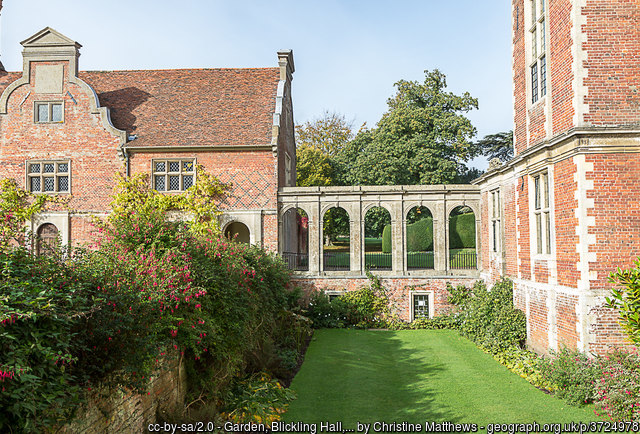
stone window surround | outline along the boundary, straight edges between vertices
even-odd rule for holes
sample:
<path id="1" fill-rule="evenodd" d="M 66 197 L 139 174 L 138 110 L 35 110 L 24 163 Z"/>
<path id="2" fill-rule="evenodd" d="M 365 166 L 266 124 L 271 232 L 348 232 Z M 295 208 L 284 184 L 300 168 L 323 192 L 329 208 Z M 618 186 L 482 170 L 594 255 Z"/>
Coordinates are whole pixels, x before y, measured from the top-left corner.
<path id="1" fill-rule="evenodd" d="M 72 190 L 71 169 L 71 160 L 67 159 L 54 159 L 48 160 L 27 160 L 25 163 L 25 183 L 26 189 L 30 192 L 32 192 L 31 185 L 31 178 L 39 177 L 41 181 L 41 190 L 32 193 L 45 194 L 71 194 Z M 53 191 L 43 191 L 44 187 L 44 175 L 43 168 L 45 163 L 49 163 L 54 164 L 54 172 L 47 173 L 55 178 Z M 58 164 L 65 163 L 67 164 L 67 170 L 66 175 L 68 179 L 67 191 L 58 191 L 59 181 L 59 177 L 64 176 L 65 172 L 58 172 Z M 41 171 L 38 173 L 30 173 L 30 164 L 41 164 Z"/>
<path id="2" fill-rule="evenodd" d="M 489 191 L 490 200 L 489 211 L 490 209 L 491 228 L 490 226 L 491 234 L 491 251 L 494 253 L 500 253 L 502 249 L 501 242 L 501 229 L 502 207 L 501 193 L 499 188 Z"/>
<path id="3" fill-rule="evenodd" d="M 45 212 L 36 214 L 32 219 L 30 226 L 30 229 L 33 234 L 37 233 L 41 226 L 47 223 L 52 224 L 57 228 L 62 247 L 65 247 L 69 245 L 70 233 L 70 216 L 68 211 L 61 211 L 59 212 Z"/>
<path id="4" fill-rule="evenodd" d="M 434 297 L 435 292 L 432 290 L 417 290 L 413 291 L 410 291 L 410 321 L 412 322 L 417 318 L 414 318 L 414 295 L 428 295 L 428 300 L 429 318 L 433 318 L 435 314 Z"/>
<path id="5" fill-rule="evenodd" d="M 531 237 L 530 247 L 532 260 L 550 260 L 554 259 L 555 249 L 555 234 L 554 215 L 553 170 L 552 166 L 549 166 L 529 174 L 529 210 L 530 220 L 529 225 Z M 539 179 L 540 185 L 540 207 L 536 210 L 536 194 L 535 187 L 536 179 Z M 541 222 L 540 233 L 538 233 L 538 227 L 536 215 L 540 215 Z M 546 188 L 547 196 L 545 201 L 544 193 Z M 539 245 L 539 240 L 541 240 L 542 246 Z"/>
<path id="6" fill-rule="evenodd" d="M 547 20 L 548 9 L 547 0 L 527 0 L 525 3 L 525 26 L 526 30 L 525 47 L 525 51 L 528 68 L 528 73 L 526 74 L 527 86 L 527 105 L 530 107 L 545 99 L 548 93 L 550 80 L 549 75 L 548 48 L 549 44 Z M 537 81 L 535 88 L 537 97 L 534 101 L 534 83 L 533 74 L 534 68 Z M 543 82 L 546 83 L 543 89 Z M 544 88 L 544 94 L 541 93 Z M 536 16 L 533 15 L 535 11 Z"/>
<path id="7" fill-rule="evenodd" d="M 34 123 L 41 124 L 63 124 L 65 120 L 65 107 L 64 100 L 39 100 L 34 102 L 34 109 L 33 114 Z M 61 105 L 61 121 L 55 121 L 51 120 L 52 116 L 52 109 L 54 105 Z M 39 107 L 45 105 L 48 107 L 48 120 L 40 120 L 39 115 Z"/>
<path id="8" fill-rule="evenodd" d="M 162 190 L 155 190 L 161 193 L 177 193 L 184 192 L 184 175 L 192 175 L 192 185 L 194 185 L 196 181 L 197 162 L 195 158 L 157 158 L 151 160 L 151 173 L 152 171 L 151 180 L 152 188 L 156 189 L 156 176 L 164 176 L 164 189 Z M 177 176 L 179 177 L 180 189 L 169 189 L 169 175 Z M 179 162 L 179 172 L 169 172 L 169 162 Z M 165 171 L 156 171 L 156 163 L 160 163 L 165 162 Z M 192 171 L 185 171 L 183 164 L 186 162 L 192 162 Z"/>

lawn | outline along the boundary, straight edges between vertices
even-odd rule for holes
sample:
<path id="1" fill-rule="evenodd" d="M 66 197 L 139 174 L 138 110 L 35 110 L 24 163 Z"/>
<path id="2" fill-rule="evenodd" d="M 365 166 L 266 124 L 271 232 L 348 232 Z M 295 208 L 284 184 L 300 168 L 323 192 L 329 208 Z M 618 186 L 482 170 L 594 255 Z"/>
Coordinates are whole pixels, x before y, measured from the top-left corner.
<path id="1" fill-rule="evenodd" d="M 387 331 L 372 331 L 333 329 L 316 331 L 301 369 L 290 386 L 299 394 L 284 416 L 284 421 L 313 423 L 342 421 L 344 429 L 354 429 L 357 421 L 371 423 L 378 421 L 423 424 L 427 421 L 462 423 L 476 423 L 483 427 L 490 423 L 562 423 L 598 420 L 593 411 L 593 406 L 582 408 L 572 407 L 559 400 L 536 389 L 523 379 L 504 368 L 466 339 L 449 330 Z"/>

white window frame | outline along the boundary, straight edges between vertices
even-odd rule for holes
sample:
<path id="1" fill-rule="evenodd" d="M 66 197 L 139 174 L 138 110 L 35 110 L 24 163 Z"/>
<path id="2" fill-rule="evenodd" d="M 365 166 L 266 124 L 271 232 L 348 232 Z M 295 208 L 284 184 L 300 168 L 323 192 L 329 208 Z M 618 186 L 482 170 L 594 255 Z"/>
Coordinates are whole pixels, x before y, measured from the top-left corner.
<path id="1" fill-rule="evenodd" d="M 25 162 L 26 187 L 27 191 L 39 194 L 71 194 L 72 185 L 71 178 L 71 160 L 29 160 Z M 54 190 L 50 191 L 44 191 L 44 178 L 50 178 L 54 177 Z M 59 191 L 59 179 L 66 176 L 68 181 L 67 190 Z M 32 191 L 32 178 L 40 178 L 40 191 Z M 44 164 L 54 164 L 54 172 L 44 172 Z M 40 168 L 39 172 L 31 172 L 31 166 L 36 164 L 40 164 Z M 59 172 L 59 164 L 67 164 L 67 172 Z"/>
<path id="2" fill-rule="evenodd" d="M 412 322 L 416 319 L 414 309 L 414 297 L 417 295 L 428 295 L 428 307 L 429 319 L 434 318 L 435 311 L 434 306 L 434 299 L 435 293 L 431 290 L 418 290 L 414 291 L 410 291 L 410 321 Z"/>
<path id="3" fill-rule="evenodd" d="M 191 186 L 195 185 L 196 179 L 197 164 L 195 158 L 158 158 L 151 161 L 151 183 L 153 189 L 161 193 L 180 193 L 186 191 L 184 187 L 184 177 L 190 175 L 193 177 Z M 179 189 L 169 190 L 171 176 L 179 176 Z M 158 191 L 157 189 L 156 177 L 164 177 L 164 189 Z M 171 162 L 179 162 L 179 169 L 177 172 L 169 170 Z M 165 163 L 165 171 L 157 170 L 156 164 L 158 163 Z M 192 171 L 184 170 L 184 163 L 192 163 Z"/>
<path id="4" fill-rule="evenodd" d="M 548 55 L 547 18 L 548 8 L 546 4 L 547 0 L 527 0 L 529 9 L 528 18 L 529 25 L 527 33 L 527 39 L 529 46 L 527 59 L 529 59 L 527 76 L 529 93 L 528 104 L 533 105 L 545 98 L 548 92 L 549 74 Z"/>
<path id="5" fill-rule="evenodd" d="M 34 123 L 41 124 L 60 124 L 64 123 L 65 117 L 65 109 L 64 100 L 53 100 L 51 101 L 34 101 Z M 61 107 L 61 112 L 62 116 L 60 121 L 52 121 L 53 106 L 60 105 Z M 47 120 L 41 120 L 39 117 L 39 106 L 46 106 L 49 108 L 47 110 L 48 116 Z"/>
<path id="6" fill-rule="evenodd" d="M 553 250 L 553 240 L 554 236 L 553 217 L 552 177 L 548 170 L 544 170 L 531 175 L 531 230 L 533 243 L 532 244 L 533 253 L 535 257 L 551 257 Z"/>

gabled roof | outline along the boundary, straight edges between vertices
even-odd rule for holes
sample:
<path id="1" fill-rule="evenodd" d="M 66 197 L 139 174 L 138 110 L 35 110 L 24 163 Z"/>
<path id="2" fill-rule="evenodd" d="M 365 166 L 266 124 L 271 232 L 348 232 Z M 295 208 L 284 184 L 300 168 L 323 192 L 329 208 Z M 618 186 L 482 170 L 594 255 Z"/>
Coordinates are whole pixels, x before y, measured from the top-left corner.
<path id="1" fill-rule="evenodd" d="M 250 69 L 193 69 L 80 72 L 79 77 L 93 87 L 97 94 L 101 105 L 110 108 L 112 122 L 115 127 L 126 131 L 128 135 L 137 135 L 136 139 L 126 144 L 133 147 L 176 146 L 194 147 L 201 146 L 270 146 L 278 82 L 280 77 L 279 68 Z"/>

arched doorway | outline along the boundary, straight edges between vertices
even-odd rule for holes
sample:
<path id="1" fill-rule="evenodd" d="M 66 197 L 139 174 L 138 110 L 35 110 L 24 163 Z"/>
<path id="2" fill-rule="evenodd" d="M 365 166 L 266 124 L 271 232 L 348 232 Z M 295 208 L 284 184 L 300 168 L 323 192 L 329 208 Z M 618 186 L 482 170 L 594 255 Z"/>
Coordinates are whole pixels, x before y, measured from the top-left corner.
<path id="1" fill-rule="evenodd" d="M 247 226 L 240 222 L 231 222 L 226 228 L 224 233 L 225 237 L 231 240 L 243 243 L 250 244 L 250 232 Z"/>
<path id="2" fill-rule="evenodd" d="M 55 253 L 58 242 L 58 235 L 59 231 L 55 225 L 50 223 L 45 223 L 40 226 L 37 231 L 36 248 L 36 255 L 50 255 Z"/>
<path id="3" fill-rule="evenodd" d="M 467 206 L 457 206 L 451 212 L 449 216 L 449 269 L 477 269 L 476 241 L 476 228 L 475 215 L 472 209 Z"/>

